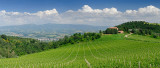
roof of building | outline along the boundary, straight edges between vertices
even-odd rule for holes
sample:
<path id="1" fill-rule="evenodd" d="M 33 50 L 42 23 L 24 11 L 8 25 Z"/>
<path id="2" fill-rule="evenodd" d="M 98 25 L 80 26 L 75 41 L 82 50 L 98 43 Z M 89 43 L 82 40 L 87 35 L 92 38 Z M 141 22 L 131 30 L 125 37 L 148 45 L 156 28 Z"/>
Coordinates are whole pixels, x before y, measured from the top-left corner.
<path id="1" fill-rule="evenodd" d="M 119 31 L 117 32 L 125 32 L 121 30 Z"/>
<path id="2" fill-rule="evenodd" d="M 117 27 L 109 27 L 112 29 L 117 29 Z"/>

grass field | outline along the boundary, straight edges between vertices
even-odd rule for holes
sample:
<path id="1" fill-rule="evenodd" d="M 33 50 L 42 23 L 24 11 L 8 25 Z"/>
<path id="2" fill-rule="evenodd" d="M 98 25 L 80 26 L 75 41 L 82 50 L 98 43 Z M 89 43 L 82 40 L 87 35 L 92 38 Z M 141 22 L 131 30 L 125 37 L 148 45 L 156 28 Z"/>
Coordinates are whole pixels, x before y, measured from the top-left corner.
<path id="1" fill-rule="evenodd" d="M 130 36 L 126 38 L 124 36 L 126 35 L 122 34 L 118 34 L 116 35 L 105 35 L 101 38 L 97 40 L 93 41 L 78 43 L 73 45 L 69 45 L 55 49 L 53 49 L 46 51 L 38 53 L 26 55 L 16 58 L 0 59 L 0 68 L 88 68 L 86 67 L 95 68 L 159 68 L 160 66 L 160 39 L 154 39 L 150 37 L 147 36 L 131 35 Z"/>

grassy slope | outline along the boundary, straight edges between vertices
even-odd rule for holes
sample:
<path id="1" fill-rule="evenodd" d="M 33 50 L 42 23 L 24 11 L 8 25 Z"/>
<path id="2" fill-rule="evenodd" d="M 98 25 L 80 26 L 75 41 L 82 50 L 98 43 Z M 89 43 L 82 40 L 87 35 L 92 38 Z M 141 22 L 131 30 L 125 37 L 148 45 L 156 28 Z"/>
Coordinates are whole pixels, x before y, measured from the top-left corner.
<path id="1" fill-rule="evenodd" d="M 132 34 L 134 35 L 129 36 L 129 39 L 137 41 L 135 40 L 139 41 L 148 42 L 157 42 L 158 43 L 159 42 L 160 44 L 160 38 L 156 39 L 155 38 L 151 38 L 151 36 L 143 36 Z"/>
<path id="2" fill-rule="evenodd" d="M 124 38 L 124 36 L 123 34 L 120 34 L 116 35 L 105 35 L 101 38 L 95 41 L 85 42 L 77 44 L 65 46 L 60 48 L 55 49 L 51 49 L 51 50 L 33 54 L 22 56 L 18 58 L 2 59 L 0 59 L 0 67 L 22 67 L 29 68 L 27 67 L 34 68 L 32 67 L 39 68 L 44 68 L 42 67 L 49 68 L 53 67 L 56 68 L 64 67 L 67 68 L 79 68 L 77 67 L 83 68 L 81 67 L 86 68 L 89 66 L 94 68 L 95 67 L 109 67 L 107 68 L 114 67 L 121 67 L 125 68 L 134 67 L 154 67 L 154 68 L 159 66 L 160 64 L 160 43 L 156 43 L 159 41 L 160 41 L 159 39 L 154 39 L 149 37 L 143 36 L 132 35 L 128 37 L 129 39 Z M 150 42 L 145 42 L 148 41 Z"/>

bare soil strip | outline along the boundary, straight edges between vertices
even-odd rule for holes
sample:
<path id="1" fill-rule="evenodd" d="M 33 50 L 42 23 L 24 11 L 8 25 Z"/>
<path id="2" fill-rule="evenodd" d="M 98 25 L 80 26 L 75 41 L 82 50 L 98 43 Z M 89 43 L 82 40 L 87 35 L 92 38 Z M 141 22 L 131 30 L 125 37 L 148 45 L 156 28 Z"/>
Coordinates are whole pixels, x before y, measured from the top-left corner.
<path id="1" fill-rule="evenodd" d="M 88 67 L 89 68 L 91 68 L 91 66 L 87 59 L 85 57 L 85 62 L 87 63 Z"/>

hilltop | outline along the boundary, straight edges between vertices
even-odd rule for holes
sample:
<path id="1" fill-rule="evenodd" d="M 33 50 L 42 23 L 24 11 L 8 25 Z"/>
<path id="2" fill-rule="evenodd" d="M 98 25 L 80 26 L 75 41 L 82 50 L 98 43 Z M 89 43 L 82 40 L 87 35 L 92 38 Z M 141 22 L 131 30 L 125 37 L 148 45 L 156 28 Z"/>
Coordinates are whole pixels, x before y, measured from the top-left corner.
<path id="1" fill-rule="evenodd" d="M 139 31 L 137 30 L 142 31 L 143 34 L 144 32 L 144 34 L 149 32 L 150 31 L 154 33 L 160 33 L 160 24 L 156 23 L 151 23 L 143 21 L 132 21 L 128 22 L 121 24 L 115 27 L 118 27 L 119 29 L 127 32 L 131 31 L 135 32 L 133 31 Z"/>
<path id="2" fill-rule="evenodd" d="M 123 30 L 124 32 L 137 34 L 140 35 L 150 35 L 154 38 L 156 38 L 160 37 L 160 24 L 156 23 L 150 23 L 143 21 L 132 21 L 128 22 L 121 24 L 117 26 L 115 26 L 119 28 L 119 30 Z"/>

